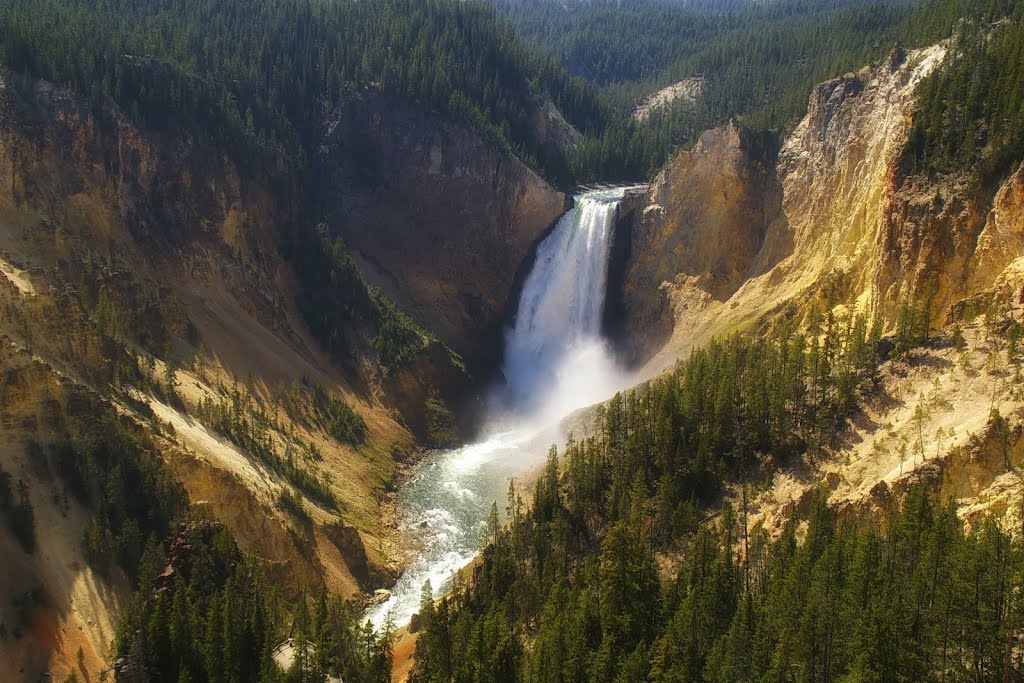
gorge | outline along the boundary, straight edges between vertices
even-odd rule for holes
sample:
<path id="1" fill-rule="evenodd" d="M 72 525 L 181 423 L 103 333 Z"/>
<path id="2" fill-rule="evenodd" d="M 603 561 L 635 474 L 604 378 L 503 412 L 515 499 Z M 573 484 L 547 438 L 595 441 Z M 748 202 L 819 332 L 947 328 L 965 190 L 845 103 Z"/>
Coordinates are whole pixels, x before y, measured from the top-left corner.
<path id="1" fill-rule="evenodd" d="M 514 320 L 507 330 L 502 371 L 505 380 L 491 390 L 481 437 L 473 443 L 453 450 L 430 453 L 416 466 L 398 496 L 402 532 L 411 547 L 421 549 L 408 566 L 385 601 L 371 609 L 368 616 L 378 630 L 390 620 L 397 626 L 405 625 L 420 606 L 421 590 L 427 581 L 438 596 L 450 590 L 452 575 L 470 561 L 489 537 L 488 518 L 494 504 L 502 501 L 511 480 L 542 465 L 548 444 L 562 440 L 558 422 L 573 411 L 609 398 L 614 392 L 631 384 L 630 377 L 616 362 L 601 332 L 610 259 L 619 202 L 629 187 L 588 189 L 575 196 L 575 203 L 537 247 L 532 266 L 522 288 Z"/>
<path id="2" fill-rule="evenodd" d="M 502 0 L 13 0 L 0 4 L 0 569 L 0 680 L 56 680 L 431 683 L 861 680 L 1018 680 L 1024 673 L 1024 69 L 1024 3 L 1019 0 L 639 0 L 635 2 Z"/>

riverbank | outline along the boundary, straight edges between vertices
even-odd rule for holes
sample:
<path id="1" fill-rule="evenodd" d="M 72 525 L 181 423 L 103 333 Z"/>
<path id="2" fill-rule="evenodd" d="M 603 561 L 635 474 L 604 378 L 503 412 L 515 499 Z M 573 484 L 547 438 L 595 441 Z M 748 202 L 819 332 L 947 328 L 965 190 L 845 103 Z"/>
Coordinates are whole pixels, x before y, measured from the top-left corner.
<path id="1" fill-rule="evenodd" d="M 559 427 L 563 419 L 589 404 L 600 402 L 631 383 L 632 377 L 616 363 L 603 336 L 604 306 L 619 204 L 628 187 L 591 189 L 577 196 L 575 203 L 539 245 L 520 293 L 515 317 L 507 333 L 502 370 L 507 383 L 491 396 L 492 416 L 478 441 L 449 451 L 430 453 L 403 472 L 402 483 L 388 503 L 394 507 L 393 533 L 388 552 L 393 558 L 410 559 L 389 593 L 365 614 L 378 630 L 388 624 L 405 625 L 419 609 L 422 589 L 428 581 L 435 595 L 447 594 L 453 576 L 471 563 L 493 530 L 495 505 L 502 517 L 512 480 L 519 496 L 527 500 L 537 471 L 545 464 L 550 445 L 562 446 L 567 432 Z"/>

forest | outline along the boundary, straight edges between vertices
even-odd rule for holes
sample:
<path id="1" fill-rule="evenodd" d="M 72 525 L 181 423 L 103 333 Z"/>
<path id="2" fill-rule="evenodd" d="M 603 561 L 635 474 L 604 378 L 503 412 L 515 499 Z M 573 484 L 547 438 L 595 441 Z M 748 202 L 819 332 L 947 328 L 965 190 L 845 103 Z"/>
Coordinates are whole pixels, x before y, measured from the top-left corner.
<path id="1" fill-rule="evenodd" d="M 974 25 L 965 25 L 953 37 L 951 55 L 942 68 L 922 83 L 919 109 L 908 147 L 918 170 L 931 174 L 967 172 L 984 185 L 989 185 L 1010 171 L 1024 156 L 1024 5 L 1017 3 L 1012 9 L 1007 7 L 1008 18 L 1000 21 L 1002 13 L 996 12 L 978 18 Z"/>
<path id="2" fill-rule="evenodd" d="M 752 126 L 784 134 L 802 115 L 813 84 L 885 57 L 895 44 L 917 48 L 948 37 L 962 19 L 970 23 L 959 34 L 967 49 L 934 92 L 914 148 L 930 167 L 945 168 L 963 143 L 940 130 L 963 131 L 963 117 L 970 117 L 975 137 L 997 127 L 990 144 L 1009 151 L 991 155 L 998 170 L 1021 155 L 1014 133 L 1022 95 L 1016 82 L 984 92 L 994 81 L 969 77 L 969 73 L 1019 74 L 1019 3 L 1009 0 L 856 0 L 711 3 L 644 0 L 555 3 L 520 0 L 471 1 L 427 0 L 243 2 L 239 0 L 12 0 L 0 6 L 0 60 L 15 85 L 21 75 L 45 78 L 88 96 L 98 114 L 106 116 L 110 100 L 132 119 L 153 128 L 183 128 L 202 132 L 243 161 L 284 157 L 301 169 L 312 163 L 323 120 L 340 98 L 363 87 L 380 88 L 477 130 L 495 145 L 515 153 L 557 184 L 567 188 L 578 182 L 647 179 L 677 150 L 693 143 L 701 132 L 740 115 Z M 645 94 L 690 76 L 706 76 L 704 91 L 691 106 L 669 107 L 639 124 L 630 112 Z M 585 138 L 574 150 L 562 149 L 539 137 L 531 116 L 542 99 L 550 99 Z M 942 110 L 951 83 L 975 104 L 961 114 Z M 995 47 L 980 39 L 989 23 L 1013 15 Z M 995 96 L 990 110 L 978 108 L 988 95 Z"/>
<path id="3" fill-rule="evenodd" d="M 393 370 L 406 364 L 431 341 L 431 336 L 402 311 L 377 288 L 368 283 L 340 236 L 331 239 L 328 226 L 320 222 L 306 239 L 296 241 L 291 257 L 303 279 L 304 290 L 296 301 L 313 333 L 337 363 L 352 369 L 360 353 L 372 352 L 385 370 Z"/>
<path id="4" fill-rule="evenodd" d="M 743 510 L 725 506 L 711 519 L 693 520 L 694 533 L 683 543 L 682 560 L 667 582 L 659 581 L 654 527 L 640 502 L 608 526 L 599 542 L 572 509 L 575 483 L 569 474 L 560 486 L 545 478 L 535 490 L 544 503 L 523 514 L 512 504 L 512 522 L 487 549 L 470 585 L 436 604 L 427 586 L 421 609 L 423 631 L 417 644 L 415 681 L 721 681 L 1019 681 L 1024 665 L 1015 637 L 1024 624 L 1024 544 L 992 520 L 966 533 L 953 505 L 933 500 L 925 486 L 913 488 L 900 510 L 892 510 L 882 525 L 839 516 L 818 500 L 804 529 L 791 518 L 780 537 L 771 541 L 761 528 L 746 528 Z"/>
<path id="5" fill-rule="evenodd" d="M 955 52 L 960 84 L 971 81 L 971 93 L 963 86 L 956 92 L 972 98 L 973 107 L 960 115 L 942 107 L 962 100 L 948 97 L 950 76 L 933 79 L 929 123 L 922 126 L 917 146 L 934 148 L 940 119 L 952 134 L 946 134 L 945 148 L 963 141 L 947 138 L 986 130 L 990 124 L 1008 132 L 992 139 L 992 147 L 1005 150 L 994 164 L 1000 171 L 1021 158 L 1020 145 L 1009 137 L 1024 100 L 1013 79 L 1019 58 L 1020 3 L 1013 0 L 891 2 L 840 0 L 833 2 L 785 1 L 751 5 L 728 12 L 702 12 L 670 2 L 584 3 L 568 4 L 504 0 L 498 3 L 526 43 L 539 50 L 550 50 L 568 70 L 597 86 L 613 114 L 598 135 L 590 135 L 574 153 L 573 166 L 576 177 L 627 180 L 652 176 L 677 149 L 691 146 L 702 132 L 739 115 L 750 127 L 785 136 L 806 112 L 808 96 L 814 84 L 882 60 L 898 45 L 904 48 L 924 47 L 949 37 L 957 26 L 960 44 L 976 46 L 973 51 Z M 702 94 L 691 104 L 669 106 L 639 124 L 627 114 L 647 94 L 689 77 L 704 77 Z M 998 45 L 986 46 L 984 63 L 978 58 L 990 25 L 1009 16 L 1009 26 L 1001 29 Z M 964 127 L 964 115 L 972 116 L 971 127 Z M 955 170 L 966 169 L 966 156 Z M 987 111 L 979 109 L 990 95 Z M 1001 73 L 1002 81 L 986 78 Z"/>
<path id="6" fill-rule="evenodd" d="M 529 123 L 532 92 L 551 93 L 567 118 L 584 131 L 597 126 L 601 108 L 583 82 L 523 50 L 507 24 L 496 20 L 494 8 L 478 2 L 387 0 L 364 2 L 188 0 L 13 0 L 0 6 L 0 58 L 12 76 L 27 75 L 45 78 L 88 96 L 98 113 L 105 112 L 110 98 L 133 120 L 154 128 L 185 127 L 201 131 L 245 161 L 278 155 L 294 160 L 301 168 L 318 144 L 322 120 L 342 96 L 360 87 L 374 87 L 402 96 L 477 129 L 495 143 L 558 177 L 565 164 L 559 152 L 548 149 Z"/>
<path id="7" fill-rule="evenodd" d="M 358 615 L 343 599 L 318 588 L 267 579 L 265 560 L 240 550 L 229 530 L 190 509 L 184 492 L 150 435 L 110 408 L 73 422 L 65 438 L 47 446 L 30 441 L 28 455 L 37 471 L 52 483 L 54 500 L 66 516 L 75 502 L 88 516 L 82 538 L 85 559 L 98 573 L 111 581 L 126 580 L 136 589 L 119 617 L 110 660 L 115 681 L 323 681 L 328 675 L 367 683 L 390 682 L 391 636 L 359 623 Z M 13 492 L 9 474 L 0 470 L 0 508 L 26 553 L 34 551 L 33 512 L 22 481 Z M 49 600 L 41 586 L 17 598 L 15 615 L 5 614 L 3 628 L 22 638 L 34 611 Z M 338 400 L 315 390 L 314 409 L 325 421 L 347 413 Z M 273 660 L 273 650 L 290 637 L 295 649 L 294 665 L 286 670 Z M 229 418 L 240 423 L 253 419 L 230 414 Z M 234 403 L 244 402 L 236 389 Z M 73 671 L 68 681 L 80 680 Z"/>
<path id="8" fill-rule="evenodd" d="M 390 682 L 391 651 L 390 635 L 359 626 L 357 617 L 340 597 L 294 589 L 286 594 L 265 579 L 261 561 L 239 550 L 230 532 L 219 524 L 195 519 L 182 523 L 175 539 L 179 552 L 170 566 L 176 571 L 170 579 L 161 576 L 166 558 L 155 546 L 148 548 L 140 567 L 137 592 L 122 617 L 118 635 L 115 674 L 118 681 L 208 681 L 216 683 L 235 681 L 324 681 L 328 676 L 369 683 Z M 273 659 L 274 650 L 289 637 L 294 647 L 293 665 L 285 671 Z"/>
<path id="9" fill-rule="evenodd" d="M 830 444 L 884 357 L 898 356 L 929 340 L 930 317 L 923 303 L 904 307 L 897 337 L 880 340 L 864 320 L 812 316 L 805 335 L 784 327 L 758 340 L 734 335 L 695 352 L 669 375 L 615 398 L 599 411 L 593 435 L 567 441 L 560 454 L 554 447 L 524 506 L 522 492 L 510 488 L 502 527 L 497 506 L 492 510 L 488 543 L 470 577 L 459 579 L 449 596 L 436 601 L 429 584 L 423 592 L 414 681 L 617 681 L 1012 681 L 1024 676 L 1024 656 L 1016 640 L 1024 624 L 1024 542 L 991 519 L 966 531 L 952 501 L 938 500 L 924 482 L 877 516 L 859 508 L 841 514 L 827 506 L 821 493 L 807 511 L 792 514 L 778 538 L 747 522 L 747 495 L 773 472 L 798 458 L 813 460 Z M 717 497 L 726 485 L 733 486 L 732 505 Z M 1005 418 L 993 411 L 988 425 L 997 432 Z"/>

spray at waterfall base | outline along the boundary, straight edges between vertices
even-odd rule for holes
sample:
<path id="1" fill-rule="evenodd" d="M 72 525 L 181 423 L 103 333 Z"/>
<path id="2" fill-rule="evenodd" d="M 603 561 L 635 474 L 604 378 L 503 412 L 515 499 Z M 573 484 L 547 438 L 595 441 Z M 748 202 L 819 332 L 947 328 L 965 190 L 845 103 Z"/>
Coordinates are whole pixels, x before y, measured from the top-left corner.
<path id="1" fill-rule="evenodd" d="M 378 629 L 390 620 L 397 625 L 404 625 L 419 608 L 423 585 L 429 580 L 435 596 L 449 591 L 453 574 L 471 561 L 485 540 L 487 520 L 493 504 L 504 499 L 510 479 L 538 467 L 544 460 L 548 445 L 558 438 L 557 425 L 566 414 L 608 398 L 631 383 L 629 375 L 617 366 L 601 333 L 610 257 L 619 202 L 628 188 L 604 188 L 583 192 L 537 249 L 535 262 L 524 283 L 514 324 L 507 332 L 503 371 L 506 383 L 492 391 L 488 421 L 481 439 L 470 445 L 431 456 L 418 465 L 397 499 L 403 516 L 400 530 L 420 551 L 396 583 L 386 601 L 370 609 L 366 615 Z"/>

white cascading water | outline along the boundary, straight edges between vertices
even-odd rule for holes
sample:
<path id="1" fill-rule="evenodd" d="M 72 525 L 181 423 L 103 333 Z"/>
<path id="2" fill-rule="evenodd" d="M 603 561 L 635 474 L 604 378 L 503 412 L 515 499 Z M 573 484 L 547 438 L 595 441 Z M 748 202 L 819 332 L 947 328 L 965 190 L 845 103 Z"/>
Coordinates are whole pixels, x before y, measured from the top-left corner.
<path id="1" fill-rule="evenodd" d="M 626 376 L 616 366 L 601 335 L 610 252 L 618 206 L 626 188 L 609 188 L 584 192 L 538 248 L 532 269 L 524 283 L 515 323 L 507 333 L 503 372 L 506 382 L 493 393 L 486 437 L 471 445 L 426 457 L 416 468 L 398 498 L 402 521 L 399 531 L 419 551 L 385 600 L 371 609 L 367 615 L 377 629 L 383 627 L 390 618 L 394 624 L 403 625 L 418 611 L 423 584 L 429 580 L 436 596 L 449 590 L 453 574 L 472 560 L 485 539 L 486 523 L 493 502 L 504 500 L 509 480 L 542 464 L 549 444 L 558 441 L 557 422 L 573 411 L 605 399 L 629 383 Z"/>
<path id="2" fill-rule="evenodd" d="M 620 380 L 601 334 L 610 252 L 618 203 L 622 196 L 623 189 L 593 190 L 577 198 L 576 206 L 562 217 L 555 229 L 538 247 L 534 265 L 523 286 L 514 327 L 507 333 L 503 373 L 507 380 L 506 394 L 514 411 L 532 413 L 532 417 L 558 419 L 575 409 L 591 404 Z"/>

